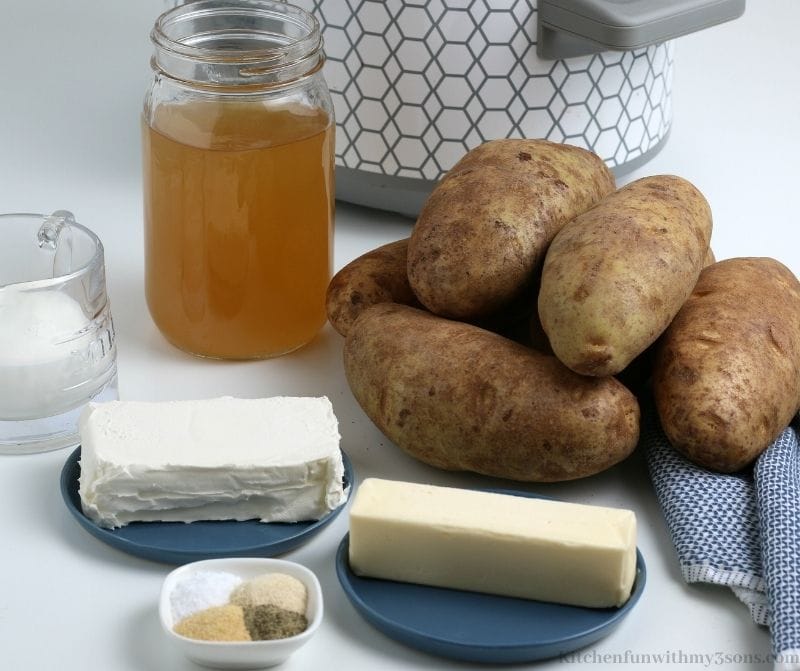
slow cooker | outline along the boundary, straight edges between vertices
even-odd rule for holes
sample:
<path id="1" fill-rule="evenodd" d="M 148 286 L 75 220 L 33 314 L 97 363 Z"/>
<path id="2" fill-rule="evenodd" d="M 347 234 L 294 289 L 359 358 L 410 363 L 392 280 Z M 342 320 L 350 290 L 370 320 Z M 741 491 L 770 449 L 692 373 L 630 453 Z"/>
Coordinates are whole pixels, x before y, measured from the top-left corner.
<path id="1" fill-rule="evenodd" d="M 327 60 L 324 72 L 334 99 L 336 119 L 336 195 L 341 200 L 415 216 L 435 183 L 466 151 L 487 140 L 505 137 L 543 138 L 585 147 L 599 154 L 619 176 L 649 160 L 667 142 L 672 120 L 671 93 L 675 38 L 739 17 L 745 9 L 745 0 L 492 0 L 290 0 L 313 13 L 322 24 Z"/>

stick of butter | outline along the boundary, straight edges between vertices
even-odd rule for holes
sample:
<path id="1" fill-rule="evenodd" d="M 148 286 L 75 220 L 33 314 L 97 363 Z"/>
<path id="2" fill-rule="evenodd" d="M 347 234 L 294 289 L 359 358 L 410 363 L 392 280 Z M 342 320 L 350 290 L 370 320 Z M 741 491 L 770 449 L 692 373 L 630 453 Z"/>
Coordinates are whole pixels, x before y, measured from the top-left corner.
<path id="1" fill-rule="evenodd" d="M 630 596 L 636 572 L 636 517 L 630 510 L 561 502 L 494 493 L 371 478 L 363 481 L 355 496 L 350 513 L 349 562 L 356 575 L 590 607 L 621 606 Z"/>

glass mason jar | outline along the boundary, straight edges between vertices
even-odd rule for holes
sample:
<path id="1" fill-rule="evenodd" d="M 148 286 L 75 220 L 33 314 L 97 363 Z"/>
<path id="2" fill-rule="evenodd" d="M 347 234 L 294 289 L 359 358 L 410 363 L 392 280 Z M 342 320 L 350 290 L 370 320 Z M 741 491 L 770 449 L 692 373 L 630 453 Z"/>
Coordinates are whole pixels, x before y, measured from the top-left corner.
<path id="1" fill-rule="evenodd" d="M 151 64 L 155 74 L 143 108 L 143 166 L 146 298 L 152 317 L 164 336 L 177 347 L 200 356 L 231 359 L 265 358 L 287 353 L 309 342 L 325 323 L 325 292 L 331 276 L 334 197 L 334 118 L 331 98 L 321 70 L 324 60 L 319 24 L 311 14 L 284 2 L 263 0 L 199 0 L 170 9 L 158 18 L 151 34 L 155 49 Z"/>

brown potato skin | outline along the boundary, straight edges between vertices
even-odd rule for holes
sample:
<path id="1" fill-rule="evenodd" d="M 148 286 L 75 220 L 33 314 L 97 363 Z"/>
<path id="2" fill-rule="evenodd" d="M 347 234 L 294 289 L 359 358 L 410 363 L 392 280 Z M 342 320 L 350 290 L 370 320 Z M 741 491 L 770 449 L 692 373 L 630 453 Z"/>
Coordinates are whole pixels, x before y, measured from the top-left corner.
<path id="1" fill-rule="evenodd" d="M 548 244 L 566 222 L 592 206 L 615 188 L 613 176 L 599 156 L 581 148 L 542 140 L 502 139 L 487 142 L 468 152 L 444 177 L 431 194 L 422 209 L 411 235 L 408 253 L 408 277 L 412 288 L 422 304 L 433 313 L 470 322 L 497 311 L 523 292 L 535 270 L 539 268 Z"/>
<path id="2" fill-rule="evenodd" d="M 379 304 L 364 310 L 352 326 L 344 347 L 344 370 L 353 395 L 376 426 L 401 449 L 423 462 L 442 469 L 473 472 L 520 481 L 545 482 L 582 478 L 600 472 L 627 457 L 635 449 L 639 432 L 639 405 L 631 393 L 613 378 L 586 378 L 569 371 L 557 360 L 472 325 L 447 320 L 421 310 L 395 304 Z"/>
<path id="3" fill-rule="evenodd" d="M 655 357 L 656 341 L 635 358 L 627 367 L 614 376 L 622 383 L 640 400 L 645 394 L 649 400 L 652 395 L 650 384 Z M 704 261 L 704 267 L 716 262 L 713 251 L 710 247 Z"/>
<path id="4" fill-rule="evenodd" d="M 653 380 L 654 397 L 664 431 L 673 446 L 696 464 L 720 472 L 735 472 L 750 464 L 786 427 L 800 407 L 800 283 L 790 270 L 773 258 L 734 258 L 718 262 L 704 269 L 693 292 L 657 344 Z"/>
<path id="5" fill-rule="evenodd" d="M 541 322 L 555 355 L 572 370 L 584 375 L 603 376 L 614 375 L 623 370 L 662 333 L 693 289 L 707 254 L 712 226 L 711 211 L 705 198 L 691 183 L 677 176 L 662 175 L 639 179 L 608 196 L 595 207 L 567 224 L 556 236 L 549 248 L 544 262 L 538 306 Z"/>
<path id="6" fill-rule="evenodd" d="M 333 277 L 328 285 L 326 297 L 326 308 L 328 319 L 335 330 L 346 337 L 354 320 L 368 306 L 379 303 L 392 302 L 415 306 L 420 305 L 408 282 L 406 270 L 409 238 L 405 238 L 379 247 L 358 257 L 340 269 Z"/>

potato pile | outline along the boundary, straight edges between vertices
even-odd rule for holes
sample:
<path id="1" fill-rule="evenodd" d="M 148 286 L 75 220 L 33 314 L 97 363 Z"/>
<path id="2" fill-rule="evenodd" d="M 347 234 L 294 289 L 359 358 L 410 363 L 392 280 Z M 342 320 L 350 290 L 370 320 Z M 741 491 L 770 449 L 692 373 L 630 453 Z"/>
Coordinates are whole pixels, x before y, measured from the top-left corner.
<path id="1" fill-rule="evenodd" d="M 786 267 L 771 258 L 742 258 L 716 262 L 710 249 L 713 216 L 703 195 L 685 179 L 668 175 L 645 177 L 617 190 L 612 175 L 598 155 L 576 147 L 539 140 L 508 139 L 489 141 L 466 154 L 438 184 L 424 206 L 410 237 L 374 250 L 349 263 L 331 280 L 327 297 L 328 318 L 344 339 L 344 368 L 352 393 L 367 415 L 390 440 L 417 459 L 443 469 L 469 471 L 521 481 L 550 482 L 591 476 L 621 461 L 635 449 L 639 435 L 640 410 L 637 397 L 649 381 L 663 430 L 675 448 L 700 466 L 729 473 L 747 466 L 772 442 L 800 408 L 800 283 Z"/>

